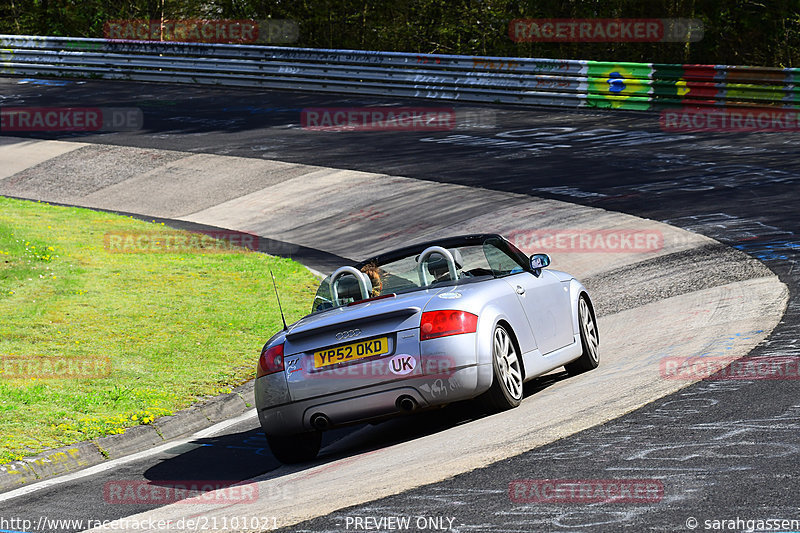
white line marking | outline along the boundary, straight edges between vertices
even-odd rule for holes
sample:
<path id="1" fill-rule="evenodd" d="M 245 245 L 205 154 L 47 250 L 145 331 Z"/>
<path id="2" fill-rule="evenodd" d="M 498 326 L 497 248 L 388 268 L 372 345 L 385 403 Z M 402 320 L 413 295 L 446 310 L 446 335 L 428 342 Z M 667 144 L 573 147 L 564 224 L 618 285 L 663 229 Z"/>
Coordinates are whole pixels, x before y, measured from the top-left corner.
<path id="1" fill-rule="evenodd" d="M 199 431 L 189 437 L 179 440 L 167 442 L 154 448 L 123 457 L 98 464 L 80 471 L 41 481 L 35 482 L 31 485 L 18 488 L 0 495 L 0 502 L 6 501 L 63 483 L 100 473 L 114 468 L 120 465 L 148 457 L 163 452 L 180 445 L 189 443 L 194 440 L 207 437 L 224 430 L 229 427 L 256 417 L 256 409 L 252 409 L 233 419 L 224 421 Z"/>

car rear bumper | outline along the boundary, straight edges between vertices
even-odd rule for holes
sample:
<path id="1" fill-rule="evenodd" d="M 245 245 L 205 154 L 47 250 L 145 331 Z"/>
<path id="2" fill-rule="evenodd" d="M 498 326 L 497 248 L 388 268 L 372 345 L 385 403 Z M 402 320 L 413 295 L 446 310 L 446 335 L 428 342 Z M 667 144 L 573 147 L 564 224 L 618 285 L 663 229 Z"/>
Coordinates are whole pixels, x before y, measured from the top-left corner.
<path id="1" fill-rule="evenodd" d="M 491 363 L 479 365 L 473 364 L 451 370 L 445 374 L 421 375 L 291 402 L 284 374 L 275 374 L 258 378 L 255 383 L 256 404 L 260 422 L 265 433 L 272 435 L 287 435 L 325 428 L 319 425 L 320 416 L 325 417 L 328 427 L 360 422 L 447 404 L 452 402 L 473 398 L 488 389 L 491 383 L 492 368 Z"/>

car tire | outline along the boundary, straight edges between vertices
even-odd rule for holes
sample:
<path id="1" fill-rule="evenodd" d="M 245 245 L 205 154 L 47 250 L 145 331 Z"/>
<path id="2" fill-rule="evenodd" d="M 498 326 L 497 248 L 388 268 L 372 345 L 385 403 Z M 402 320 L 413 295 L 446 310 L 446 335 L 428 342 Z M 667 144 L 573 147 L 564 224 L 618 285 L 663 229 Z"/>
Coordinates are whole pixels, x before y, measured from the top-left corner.
<path id="1" fill-rule="evenodd" d="M 318 431 L 284 436 L 275 436 L 267 435 L 267 441 L 274 456 L 281 462 L 287 464 L 292 464 L 306 462 L 315 459 L 321 447 L 322 432 Z"/>
<path id="2" fill-rule="evenodd" d="M 582 348 L 582 354 L 578 359 L 565 365 L 566 371 L 571 375 L 576 375 L 596 368 L 599 364 L 598 348 L 599 344 L 599 335 L 594 315 L 585 295 L 581 295 L 578 304 L 578 319 L 580 336 Z"/>
<path id="3" fill-rule="evenodd" d="M 492 353 L 493 379 L 491 387 L 484 395 L 484 403 L 491 411 L 502 411 L 517 407 L 521 403 L 523 392 L 522 364 L 521 359 L 513 339 L 506 328 L 501 325 L 497 325 L 494 330 L 492 338 Z"/>

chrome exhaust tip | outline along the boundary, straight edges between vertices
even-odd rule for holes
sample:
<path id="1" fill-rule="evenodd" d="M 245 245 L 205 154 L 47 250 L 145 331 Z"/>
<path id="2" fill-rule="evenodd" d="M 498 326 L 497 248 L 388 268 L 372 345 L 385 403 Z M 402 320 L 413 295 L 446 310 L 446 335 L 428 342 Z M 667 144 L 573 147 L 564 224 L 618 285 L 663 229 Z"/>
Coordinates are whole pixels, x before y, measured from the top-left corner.
<path id="1" fill-rule="evenodd" d="M 402 411 L 409 412 L 415 410 L 418 406 L 417 401 L 412 397 L 408 395 L 404 395 L 399 397 L 396 401 L 396 407 Z"/>
<path id="2" fill-rule="evenodd" d="M 323 431 L 328 429 L 332 426 L 330 419 L 325 415 L 321 413 L 317 413 L 312 416 L 310 422 L 313 427 L 319 431 Z"/>

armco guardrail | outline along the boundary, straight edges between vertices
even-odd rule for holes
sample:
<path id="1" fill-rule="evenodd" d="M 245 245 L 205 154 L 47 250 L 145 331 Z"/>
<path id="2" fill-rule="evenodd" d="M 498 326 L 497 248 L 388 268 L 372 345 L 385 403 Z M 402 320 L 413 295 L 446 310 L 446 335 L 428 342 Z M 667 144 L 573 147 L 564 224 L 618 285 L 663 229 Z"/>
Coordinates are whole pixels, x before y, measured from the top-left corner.
<path id="1" fill-rule="evenodd" d="M 0 35 L 0 74 L 7 75 L 75 77 L 238 86 L 467 101 L 578 107 L 604 107 L 645 110 L 676 106 L 751 106 L 800 107 L 800 69 L 711 65 L 663 64 L 421 54 L 224 44 L 142 41 L 118 41 L 105 39 Z"/>

